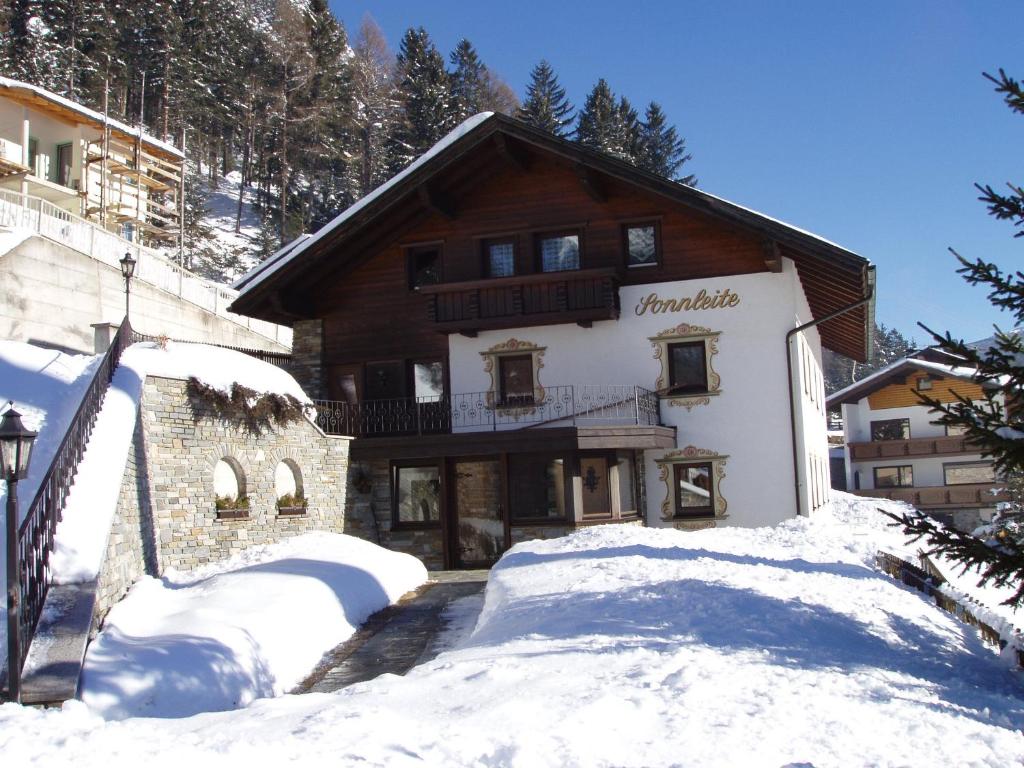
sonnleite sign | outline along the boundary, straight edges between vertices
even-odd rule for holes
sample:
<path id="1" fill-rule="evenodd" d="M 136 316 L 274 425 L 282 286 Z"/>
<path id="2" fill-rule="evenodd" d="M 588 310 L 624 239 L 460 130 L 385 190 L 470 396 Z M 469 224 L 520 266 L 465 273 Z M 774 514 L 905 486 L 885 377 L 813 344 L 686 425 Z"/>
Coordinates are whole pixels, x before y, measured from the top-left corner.
<path id="1" fill-rule="evenodd" d="M 662 314 L 670 312 L 696 311 L 718 309 L 732 308 L 740 305 L 740 296 L 729 289 L 725 288 L 715 291 L 712 295 L 702 288 L 692 296 L 687 296 L 663 299 L 657 293 L 653 292 L 642 298 L 635 308 L 636 315 L 641 316 L 648 313 L 655 314 Z"/>

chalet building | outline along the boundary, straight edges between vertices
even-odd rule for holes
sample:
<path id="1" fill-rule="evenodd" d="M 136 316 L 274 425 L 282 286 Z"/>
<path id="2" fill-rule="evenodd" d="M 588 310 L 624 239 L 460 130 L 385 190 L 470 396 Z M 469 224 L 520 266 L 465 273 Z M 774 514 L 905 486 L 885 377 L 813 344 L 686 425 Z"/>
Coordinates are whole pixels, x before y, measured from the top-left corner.
<path id="1" fill-rule="evenodd" d="M 351 499 L 371 512 L 381 543 L 422 556 L 431 567 L 489 564 L 514 542 L 610 521 L 694 529 L 722 525 L 756 526 L 819 510 L 830 500 L 821 347 L 864 360 L 872 318 L 873 266 L 854 253 L 794 227 L 498 115 L 482 114 L 468 120 L 418 161 L 311 236 L 300 237 L 240 280 L 233 312 L 293 325 L 296 373 L 318 403 L 320 424 L 328 432 L 351 435 Z"/>
<path id="2" fill-rule="evenodd" d="M 131 241 L 155 245 L 174 244 L 179 238 L 183 152 L 136 129 L 36 86 L 0 76 L 0 205 L 32 203 L 24 207 L 47 213 L 63 211 L 89 220 Z"/>
<path id="3" fill-rule="evenodd" d="M 972 379 L 972 370 L 937 361 L 941 358 L 927 350 L 922 354 L 936 359 L 905 358 L 832 395 L 827 403 L 830 410 L 842 408 L 846 448 L 844 460 L 847 489 L 859 495 L 894 499 L 908 503 L 966 531 L 990 519 L 999 501 L 1007 500 L 990 461 L 966 439 L 962 431 L 935 422 L 936 413 L 919 402 L 919 392 L 945 403 L 955 402 L 958 395 L 975 401 L 984 398 L 982 387 Z"/>

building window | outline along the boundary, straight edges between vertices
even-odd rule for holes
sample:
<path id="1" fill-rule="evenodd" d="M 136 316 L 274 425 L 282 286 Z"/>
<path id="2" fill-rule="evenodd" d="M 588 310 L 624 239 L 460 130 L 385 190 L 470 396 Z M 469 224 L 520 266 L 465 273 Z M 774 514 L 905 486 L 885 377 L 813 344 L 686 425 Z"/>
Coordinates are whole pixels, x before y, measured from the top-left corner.
<path id="1" fill-rule="evenodd" d="M 871 421 L 870 423 L 871 441 L 898 440 L 905 440 L 910 439 L 910 430 L 909 419 L 904 418 L 902 419 L 894 419 Z"/>
<path id="2" fill-rule="evenodd" d="M 542 272 L 552 272 L 574 270 L 580 269 L 581 262 L 580 255 L 580 238 L 578 232 L 567 232 L 542 236 L 538 238 L 538 251 L 540 255 L 540 267 Z"/>
<path id="3" fill-rule="evenodd" d="M 943 463 L 944 485 L 980 484 L 991 483 L 996 481 L 993 465 L 988 462 L 964 462 L 960 463 Z"/>
<path id="4" fill-rule="evenodd" d="M 713 467 L 711 463 L 700 463 L 698 464 L 677 464 L 673 466 L 675 497 L 675 517 L 710 516 L 714 514 L 714 494 L 712 480 Z"/>
<path id="5" fill-rule="evenodd" d="M 628 225 L 624 226 L 624 236 L 626 255 L 626 263 L 628 267 L 636 267 L 657 266 L 659 262 L 659 245 L 658 228 L 655 223 L 646 224 Z"/>
<path id="6" fill-rule="evenodd" d="M 945 427 L 945 434 L 948 436 L 963 436 L 968 434 L 968 429 L 965 425 L 957 424 L 947 424 Z"/>
<path id="7" fill-rule="evenodd" d="M 933 379 L 929 376 L 923 376 L 916 379 L 916 389 L 919 391 L 928 391 L 933 389 Z"/>
<path id="8" fill-rule="evenodd" d="M 441 474 L 438 465 L 394 465 L 392 473 L 393 520 L 396 526 L 407 525 L 430 525 L 437 524 L 440 518 L 439 512 L 440 502 Z"/>
<path id="9" fill-rule="evenodd" d="M 720 394 L 720 378 L 713 368 L 713 360 L 718 351 L 718 339 L 721 333 L 712 331 L 708 328 L 683 323 L 667 330 L 650 339 L 654 348 L 654 357 L 661 362 L 661 371 L 653 389 L 663 398 L 667 398 L 670 406 L 683 406 L 690 409 L 697 405 L 709 404 L 711 396 Z"/>
<path id="10" fill-rule="evenodd" d="M 563 457 L 539 454 L 510 454 L 508 470 L 512 522 L 561 521 L 566 520 L 566 500 L 565 461 Z"/>
<path id="11" fill-rule="evenodd" d="M 72 157 L 72 143 L 57 144 L 56 153 L 57 178 L 56 180 L 58 184 L 66 187 L 71 187 Z"/>
<path id="12" fill-rule="evenodd" d="M 515 241 L 511 239 L 503 239 L 499 240 L 484 240 L 485 273 L 487 277 L 496 278 L 513 276 L 515 272 Z"/>
<path id="13" fill-rule="evenodd" d="M 410 288 L 414 289 L 426 285 L 433 285 L 441 282 L 442 278 L 441 247 L 436 245 L 412 248 L 408 252 L 408 261 Z"/>
<path id="14" fill-rule="evenodd" d="M 697 341 L 670 343 L 666 346 L 669 357 L 669 394 L 685 394 L 704 393 L 708 392 L 707 366 L 705 341 Z"/>
<path id="15" fill-rule="evenodd" d="M 912 466 L 908 465 L 903 466 L 883 467 L 878 467 L 873 469 L 874 477 L 874 484 L 875 488 L 906 488 L 913 487 L 913 471 Z"/>
<path id="16" fill-rule="evenodd" d="M 523 355 L 500 356 L 498 360 L 499 378 L 499 391 L 498 404 L 503 407 L 515 407 L 534 404 L 534 382 L 533 359 L 531 354 Z"/>
<path id="17" fill-rule="evenodd" d="M 491 383 L 486 396 L 486 407 L 490 409 L 497 408 L 505 409 L 501 415 L 515 417 L 533 411 L 545 403 L 546 393 L 540 382 L 540 371 L 543 367 L 544 348 L 527 341 L 512 338 L 479 353 L 484 360 L 484 372 L 490 375 Z"/>
<path id="18" fill-rule="evenodd" d="M 727 456 L 691 445 L 668 453 L 656 461 L 659 467 L 659 479 L 665 483 L 666 496 L 662 504 L 662 519 L 668 522 L 690 518 L 710 518 L 721 519 L 726 517 L 727 503 L 721 491 L 721 484 L 725 476 L 725 468 Z M 706 523 L 688 524 L 684 522 L 680 527 L 707 527 Z"/>

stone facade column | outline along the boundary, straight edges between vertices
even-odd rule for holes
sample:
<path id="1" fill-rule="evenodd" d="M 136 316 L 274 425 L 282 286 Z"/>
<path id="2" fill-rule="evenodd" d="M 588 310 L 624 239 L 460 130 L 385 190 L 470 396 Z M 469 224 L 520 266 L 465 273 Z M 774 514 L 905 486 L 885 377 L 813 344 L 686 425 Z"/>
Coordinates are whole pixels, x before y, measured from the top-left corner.
<path id="1" fill-rule="evenodd" d="M 328 397 L 323 359 L 324 340 L 323 335 L 323 320 L 310 320 L 294 321 L 293 328 L 292 359 L 289 371 L 307 394 L 314 399 L 324 399 Z"/>

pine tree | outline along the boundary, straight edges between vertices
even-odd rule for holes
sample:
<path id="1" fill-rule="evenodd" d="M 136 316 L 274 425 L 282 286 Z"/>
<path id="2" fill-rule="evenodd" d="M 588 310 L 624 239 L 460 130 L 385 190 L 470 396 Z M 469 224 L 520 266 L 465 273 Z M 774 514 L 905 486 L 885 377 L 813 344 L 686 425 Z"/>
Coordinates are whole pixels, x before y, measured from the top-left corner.
<path id="1" fill-rule="evenodd" d="M 451 84 L 452 105 L 459 122 L 484 110 L 488 92 L 487 70 L 470 42 L 463 37 L 450 56 L 450 62 L 454 67 L 449 76 Z"/>
<path id="2" fill-rule="evenodd" d="M 587 97 L 583 109 L 578 113 L 575 140 L 585 146 L 601 151 L 612 153 L 620 152 L 621 136 L 619 130 L 620 123 L 619 108 L 615 101 L 615 97 L 606 81 L 602 78 L 597 83 Z"/>
<path id="3" fill-rule="evenodd" d="M 693 158 L 686 150 L 685 142 L 678 134 L 675 127 L 668 124 L 660 105 L 652 101 L 647 108 L 641 130 L 641 146 L 637 164 L 644 169 L 690 186 L 696 186 L 697 180 L 693 174 L 678 176 L 678 170 Z"/>
<path id="4" fill-rule="evenodd" d="M 943 335 L 930 332 L 941 350 L 962 359 L 962 366 L 975 370 L 973 380 L 982 385 L 985 397 L 979 402 L 958 396 L 953 403 L 942 403 L 922 393 L 919 400 L 939 414 L 938 423 L 965 428 L 967 438 L 992 459 L 996 471 L 1004 477 L 1010 489 L 1011 499 L 989 527 L 981 529 L 979 537 L 944 527 L 921 513 L 892 516 L 915 541 L 925 539 L 929 554 L 942 554 L 966 570 L 980 570 L 979 587 L 988 583 L 1016 590 L 1005 603 L 1016 607 L 1024 604 L 1024 497 L 1021 493 L 1021 480 L 1024 476 L 1024 413 L 1019 404 L 1024 383 L 1024 342 L 1020 334 L 997 331 L 993 344 L 978 349 L 954 338 L 949 332 Z M 991 304 L 1012 313 L 1018 325 L 1024 323 L 1024 272 L 1007 273 L 980 258 L 970 261 L 953 252 L 960 264 L 958 271 L 968 284 L 986 286 Z M 996 219 L 1011 222 L 1018 229 L 1014 237 L 1024 236 L 1024 188 L 1010 182 L 1007 193 L 998 193 L 990 185 L 978 185 L 982 200 Z M 1024 115 L 1024 88 L 1001 69 L 997 77 L 985 73 L 1012 112 Z"/>
<path id="5" fill-rule="evenodd" d="M 566 130 L 572 123 L 574 119 L 572 115 L 574 107 L 566 98 L 565 89 L 559 85 L 558 80 L 551 66 L 545 59 L 533 68 L 525 102 L 515 113 L 517 118 L 560 137 L 566 135 Z"/>
<path id="6" fill-rule="evenodd" d="M 868 362 L 860 363 L 830 350 L 824 350 L 823 359 L 823 370 L 826 392 L 832 394 L 909 355 L 915 349 L 914 341 L 908 339 L 896 329 L 876 322 L 872 336 L 872 349 Z"/>
<path id="7" fill-rule="evenodd" d="M 398 81 L 397 93 L 402 109 L 401 118 L 397 120 L 389 138 L 389 169 L 392 174 L 397 173 L 432 146 L 454 127 L 456 114 L 452 104 L 450 82 L 443 60 L 425 29 L 408 29 L 403 38 L 397 59 Z"/>

